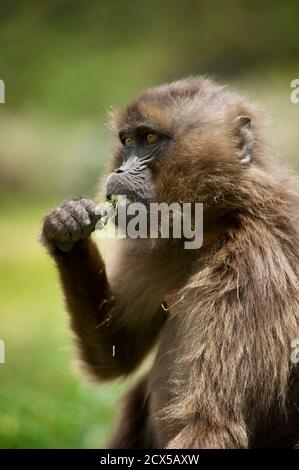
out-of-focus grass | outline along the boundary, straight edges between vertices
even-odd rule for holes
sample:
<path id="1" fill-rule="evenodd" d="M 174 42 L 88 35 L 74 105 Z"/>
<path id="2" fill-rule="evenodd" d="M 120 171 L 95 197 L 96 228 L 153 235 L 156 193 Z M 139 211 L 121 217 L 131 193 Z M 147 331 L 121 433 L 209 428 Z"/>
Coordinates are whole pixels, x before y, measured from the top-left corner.
<path id="1" fill-rule="evenodd" d="M 115 415 L 115 403 L 126 385 L 120 383 L 97 385 L 89 384 L 73 371 L 72 365 L 74 354 L 73 343 L 62 301 L 55 270 L 49 258 L 37 242 L 40 221 L 45 212 L 52 204 L 48 202 L 6 198 L 2 198 L 0 213 L 1 244 L 0 249 L 0 291 L 1 307 L 0 339 L 5 340 L 6 352 L 6 364 L 0 364 L 0 448 L 46 448 L 99 447 L 103 446 Z"/>

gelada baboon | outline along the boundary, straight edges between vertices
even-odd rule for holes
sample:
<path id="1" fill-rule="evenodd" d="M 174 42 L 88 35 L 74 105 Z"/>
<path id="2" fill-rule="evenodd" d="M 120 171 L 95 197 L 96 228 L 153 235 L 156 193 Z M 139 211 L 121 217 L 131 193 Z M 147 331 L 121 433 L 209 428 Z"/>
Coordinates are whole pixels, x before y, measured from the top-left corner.
<path id="1" fill-rule="evenodd" d="M 106 195 L 127 194 L 132 201 L 202 202 L 204 210 L 204 239 L 201 249 L 185 250 L 181 239 L 122 239 L 113 251 L 114 261 L 106 269 L 96 246 L 89 236 L 94 230 L 97 215 L 95 202 L 82 198 L 63 203 L 47 215 L 43 223 L 42 239 L 58 268 L 73 329 L 77 336 L 82 358 L 90 372 L 101 381 L 126 376 L 137 369 L 147 354 L 157 345 L 153 365 L 127 396 L 119 424 L 108 445 L 114 448 L 231 448 L 295 446 L 299 435 L 299 415 L 297 408 L 299 399 L 298 372 L 291 358 L 293 340 L 299 337 L 298 261 L 299 257 L 298 216 L 298 184 L 285 171 L 271 160 L 264 144 L 257 111 L 239 95 L 204 78 L 191 78 L 151 89 L 142 94 L 123 111 L 113 115 L 111 125 L 118 139 L 106 185 Z"/>

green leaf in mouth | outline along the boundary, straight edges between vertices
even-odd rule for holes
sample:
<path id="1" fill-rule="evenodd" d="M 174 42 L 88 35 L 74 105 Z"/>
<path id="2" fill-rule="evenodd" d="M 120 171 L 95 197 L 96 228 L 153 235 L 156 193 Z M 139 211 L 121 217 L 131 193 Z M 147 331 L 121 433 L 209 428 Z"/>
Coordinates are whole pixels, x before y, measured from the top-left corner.
<path id="1" fill-rule="evenodd" d="M 106 198 L 106 202 L 114 208 L 116 208 L 118 204 L 118 196 L 116 195 L 110 195 L 112 196 L 107 196 Z"/>

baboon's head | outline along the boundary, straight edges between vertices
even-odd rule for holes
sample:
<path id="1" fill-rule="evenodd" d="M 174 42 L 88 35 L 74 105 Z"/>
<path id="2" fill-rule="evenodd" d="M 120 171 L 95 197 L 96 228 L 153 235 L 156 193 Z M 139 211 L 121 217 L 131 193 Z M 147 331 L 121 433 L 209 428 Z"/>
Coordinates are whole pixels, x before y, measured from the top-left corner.
<path id="1" fill-rule="evenodd" d="M 109 175 L 106 185 L 107 196 L 116 195 L 126 195 L 133 201 L 181 202 L 209 202 L 219 199 L 233 188 L 237 188 L 254 163 L 259 164 L 258 140 L 255 135 L 255 113 L 245 100 L 238 95 L 204 78 L 190 78 L 150 89 L 142 94 L 123 111 L 113 115 L 111 122 L 118 140 L 113 160 L 113 172 Z"/>

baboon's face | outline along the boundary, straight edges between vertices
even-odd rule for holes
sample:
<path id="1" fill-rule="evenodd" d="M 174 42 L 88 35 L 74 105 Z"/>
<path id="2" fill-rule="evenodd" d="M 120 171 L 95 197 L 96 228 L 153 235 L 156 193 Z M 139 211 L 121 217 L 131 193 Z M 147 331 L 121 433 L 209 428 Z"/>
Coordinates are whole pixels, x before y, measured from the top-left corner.
<path id="1" fill-rule="evenodd" d="M 117 161 L 115 170 L 109 176 L 106 183 L 106 189 L 107 197 L 114 195 L 125 195 L 131 200 L 141 202 L 147 202 L 156 200 L 155 179 L 155 171 L 158 167 L 158 163 L 164 159 L 168 152 L 173 136 L 168 130 L 162 129 L 156 121 L 148 121 L 143 119 L 132 123 L 126 123 L 118 129 L 118 135 L 121 147 L 117 153 Z"/>
<path id="2" fill-rule="evenodd" d="M 230 178 L 235 183 L 241 172 L 251 163 L 251 147 L 246 140 L 251 127 L 251 119 L 247 116 L 242 115 L 239 104 L 234 95 L 223 93 L 222 89 L 210 84 L 208 86 L 201 82 L 185 88 L 181 83 L 150 90 L 142 95 L 122 113 L 118 115 L 114 123 L 119 142 L 114 156 L 113 169 L 106 182 L 106 192 L 108 197 L 112 195 L 127 195 L 132 201 L 184 202 L 205 201 L 208 195 L 212 198 L 220 189 L 221 181 L 227 185 Z M 210 190 L 214 183 L 214 191 Z"/>

